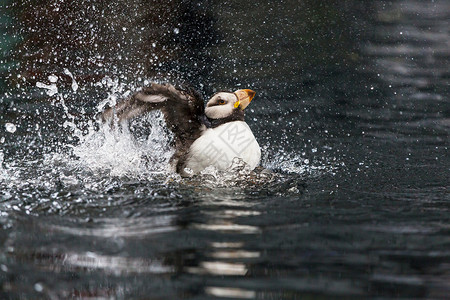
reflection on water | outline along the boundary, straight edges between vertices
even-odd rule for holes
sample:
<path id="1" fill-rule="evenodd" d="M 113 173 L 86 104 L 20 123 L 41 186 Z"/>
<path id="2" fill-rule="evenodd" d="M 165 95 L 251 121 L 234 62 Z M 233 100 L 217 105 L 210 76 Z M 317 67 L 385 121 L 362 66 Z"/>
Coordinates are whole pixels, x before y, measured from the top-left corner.
<path id="1" fill-rule="evenodd" d="M 118 276 L 124 273 L 151 273 L 160 274 L 173 272 L 173 269 L 168 266 L 164 266 L 161 261 L 147 259 L 131 258 L 116 256 L 105 256 L 90 252 L 84 253 L 66 253 L 59 255 L 53 255 L 50 259 L 48 256 L 45 260 L 46 254 L 44 253 L 33 253 L 33 257 L 35 257 L 35 263 L 39 263 L 42 264 L 42 268 L 56 272 L 75 272 L 83 269 L 89 272 L 100 270 L 106 274 L 110 274 Z"/>
<path id="2" fill-rule="evenodd" d="M 242 289 L 235 288 L 213 287 L 206 287 L 205 290 L 205 294 L 213 296 L 223 298 L 228 298 L 249 299 L 254 299 L 256 295 L 255 291 L 250 291 Z"/>
<path id="3" fill-rule="evenodd" d="M 231 235 L 246 236 L 250 238 L 261 231 L 257 226 L 244 225 L 237 222 L 239 217 L 260 215 L 261 213 L 257 211 L 249 210 L 258 203 L 249 203 L 243 195 L 236 197 L 235 190 L 228 190 L 221 193 L 220 199 L 217 199 L 217 191 L 213 191 L 203 194 L 202 198 L 207 200 L 201 205 L 209 210 L 199 210 L 199 212 L 207 221 L 202 224 L 192 223 L 191 227 L 206 233 L 211 231 L 212 237 L 217 236 L 218 239 L 211 239 L 204 254 L 205 260 L 199 262 L 197 266 L 189 267 L 187 271 L 193 274 L 207 274 L 225 276 L 244 276 L 249 272 L 245 263 L 236 263 L 238 261 L 260 257 L 259 251 L 246 251 L 244 242 L 222 242 L 221 239 L 222 234 Z M 213 208 L 220 207 L 220 214 Z M 233 207 L 235 209 L 224 209 L 227 208 Z"/>
<path id="4" fill-rule="evenodd" d="M 331 1 L 326 4 L 315 1 L 252 2 L 232 1 L 80 1 L 7 1 L 1 4 L 0 133 L 0 299 L 25 298 L 144 299 L 316 299 L 407 298 L 446 299 L 449 294 L 449 179 L 448 50 L 450 5 L 445 1 Z M 171 154 L 171 137 L 159 113 L 131 122 L 129 128 L 101 128 L 94 115 L 156 77 L 189 82 L 207 96 L 214 90 L 248 87 L 258 91 L 246 119 L 263 149 L 262 168 L 250 172 L 237 163 L 231 175 L 211 169 L 196 178 L 184 179 L 165 170 Z"/>
<path id="5" fill-rule="evenodd" d="M 176 226 L 172 226 L 171 223 L 175 216 L 165 215 L 152 218 L 144 218 L 146 219 L 134 218 L 129 220 L 125 219 L 101 219 L 96 221 L 96 227 L 92 228 L 67 227 L 56 225 L 51 225 L 49 229 L 53 231 L 58 231 L 66 234 L 84 236 L 93 236 L 105 238 L 128 237 L 137 237 L 144 236 L 172 231 L 177 229 Z"/>
<path id="6" fill-rule="evenodd" d="M 190 273 L 219 275 L 226 276 L 234 275 L 238 276 L 239 275 L 244 276 L 248 270 L 244 264 L 236 263 L 214 262 L 201 262 L 198 269 L 194 269 L 190 268 L 189 271 Z"/>
<path id="7" fill-rule="evenodd" d="M 218 231 L 232 231 L 246 233 L 256 233 L 258 232 L 258 228 L 251 226 L 238 225 L 230 223 L 231 222 L 222 222 L 219 224 L 207 224 L 195 225 L 192 227 L 205 230 Z"/>

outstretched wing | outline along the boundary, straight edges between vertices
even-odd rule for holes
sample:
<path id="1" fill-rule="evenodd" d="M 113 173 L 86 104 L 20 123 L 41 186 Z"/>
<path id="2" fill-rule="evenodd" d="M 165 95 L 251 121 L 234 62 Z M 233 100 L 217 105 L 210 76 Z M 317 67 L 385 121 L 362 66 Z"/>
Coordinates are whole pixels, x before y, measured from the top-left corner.
<path id="1" fill-rule="evenodd" d="M 133 95 L 128 99 L 105 111 L 102 115 L 103 121 L 111 120 L 116 116 L 121 121 L 142 115 L 152 110 L 159 109 L 163 112 L 168 128 L 175 134 L 176 144 L 183 144 L 190 143 L 200 136 L 202 124 L 201 118 L 204 113 L 204 104 L 200 95 L 192 89 L 185 90 L 177 89 L 173 85 L 152 83 L 151 86 L 145 88 Z"/>

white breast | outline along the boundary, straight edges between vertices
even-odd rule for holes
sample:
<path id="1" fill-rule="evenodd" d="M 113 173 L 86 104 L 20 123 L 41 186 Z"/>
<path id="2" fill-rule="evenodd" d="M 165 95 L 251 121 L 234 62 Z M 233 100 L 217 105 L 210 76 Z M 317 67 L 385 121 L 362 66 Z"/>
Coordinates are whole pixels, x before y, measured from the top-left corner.
<path id="1" fill-rule="evenodd" d="M 253 169 L 259 164 L 261 153 L 260 148 L 255 138 L 248 125 L 242 121 L 233 121 L 221 125 L 215 128 L 205 130 L 203 134 L 191 145 L 186 167 L 197 173 L 209 166 L 213 166 L 220 170 L 225 170 L 230 167 L 234 158 L 240 158 Z"/>

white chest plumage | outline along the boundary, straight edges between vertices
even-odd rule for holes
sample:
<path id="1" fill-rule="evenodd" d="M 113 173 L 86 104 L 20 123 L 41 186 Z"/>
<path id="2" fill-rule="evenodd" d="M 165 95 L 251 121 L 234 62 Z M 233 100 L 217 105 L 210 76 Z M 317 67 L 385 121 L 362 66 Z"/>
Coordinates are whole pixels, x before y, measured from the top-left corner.
<path id="1" fill-rule="evenodd" d="M 234 158 L 240 158 L 253 169 L 259 164 L 261 153 L 260 148 L 255 138 L 248 125 L 242 121 L 233 121 L 221 125 L 215 128 L 211 128 L 204 131 L 202 135 L 191 145 L 187 160 L 186 167 L 197 173 L 209 166 L 213 166 L 220 170 L 225 170 L 230 167 Z"/>

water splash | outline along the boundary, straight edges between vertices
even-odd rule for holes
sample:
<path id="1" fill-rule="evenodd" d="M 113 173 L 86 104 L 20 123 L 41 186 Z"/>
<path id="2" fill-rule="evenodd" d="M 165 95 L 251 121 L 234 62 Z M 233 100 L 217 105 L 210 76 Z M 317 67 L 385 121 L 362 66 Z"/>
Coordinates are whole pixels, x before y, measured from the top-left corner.
<path id="1" fill-rule="evenodd" d="M 5 191 L 10 190 L 17 194 L 19 199 L 25 194 L 30 194 L 41 199 L 50 199 L 41 203 L 49 211 L 63 211 L 68 208 L 56 201 L 52 194 L 60 195 L 61 189 L 74 191 L 82 189 L 82 193 L 104 193 L 109 190 L 114 190 L 125 182 L 134 181 L 146 181 L 153 184 L 199 186 L 206 188 L 225 188 L 234 187 L 268 189 L 282 193 L 299 193 L 302 189 L 298 186 L 308 177 L 329 173 L 333 174 L 341 166 L 335 158 L 318 158 L 311 161 L 302 155 L 266 145 L 262 150 L 263 156 L 260 167 L 252 171 L 242 161 L 236 160 L 226 172 L 210 167 L 192 178 L 182 178 L 171 170 L 169 162 L 174 150 L 171 146 L 173 135 L 166 127 L 162 113 L 158 111 L 152 112 L 145 117 L 133 120 L 128 124 L 117 124 L 112 127 L 107 124 L 103 124 L 82 110 L 75 113 L 70 100 L 79 89 L 72 72 L 65 68 L 64 73 L 73 79 L 70 91 L 58 87 L 58 77 L 54 75 L 49 76 L 49 84 L 38 84 L 48 95 L 52 94 L 52 107 L 62 109 L 63 113 L 63 123 L 56 122 L 45 124 L 31 124 L 39 129 L 38 138 L 34 142 L 42 153 L 42 157 L 8 159 L 1 157 L 0 166 L 0 187 Z M 128 97 L 138 87 L 121 82 L 118 78 L 106 77 L 93 85 L 98 90 L 104 91 L 106 95 L 94 108 L 94 112 L 101 112 L 108 106 L 114 106 L 121 99 Z M 63 141 L 53 142 L 52 147 L 47 148 L 39 144 L 42 139 L 41 133 L 45 126 L 57 126 L 53 128 L 47 128 L 50 132 L 55 131 L 55 135 L 64 135 Z M 30 205 L 25 201 L 18 201 L 18 207 Z M 33 208 L 24 210 L 32 212 Z M 8 198 L 15 197 L 9 194 Z"/>
<path id="2" fill-rule="evenodd" d="M 56 161 L 63 162 L 70 167 L 97 175 L 116 177 L 129 177 L 137 179 L 148 179 L 157 174 L 168 172 L 168 162 L 173 152 L 170 146 L 173 136 L 165 127 L 162 113 L 158 111 L 153 112 L 142 118 L 127 123 L 110 126 L 90 117 L 80 119 L 69 113 L 69 108 L 65 103 L 63 95 L 58 94 L 59 104 L 64 110 L 66 117 L 63 127 L 68 129 L 71 141 L 77 141 L 64 145 L 63 151 L 53 152 L 47 156 L 46 163 L 51 164 Z M 116 78 L 105 77 L 93 86 L 107 90 L 107 96 L 97 106 L 97 112 L 102 112 L 106 106 L 115 106 L 118 100 L 127 97 L 135 88 L 121 82 Z M 65 68 L 66 73 L 74 80 L 73 75 Z M 76 91 L 73 82 L 71 90 Z"/>
<path id="3" fill-rule="evenodd" d="M 4 155 L 2 151 L 0 149 L 0 181 L 4 179 L 5 177 L 5 171 L 3 167 L 3 165 Z"/>
<path id="4" fill-rule="evenodd" d="M 71 89 L 72 87 L 73 92 L 76 92 L 77 91 L 79 86 L 78 85 L 78 84 L 75 79 L 72 73 L 66 68 L 64 70 L 64 74 L 68 75 L 72 80 Z"/>
<path id="5" fill-rule="evenodd" d="M 47 95 L 51 97 L 58 93 L 58 89 L 56 83 L 58 81 L 58 77 L 55 75 L 49 75 L 48 78 L 50 84 L 46 84 L 41 82 L 37 82 L 36 85 L 36 87 L 41 88 L 46 90 Z"/>
<path id="6" fill-rule="evenodd" d="M 16 125 L 11 123 L 6 123 L 5 126 L 6 131 L 10 133 L 15 133 L 17 129 Z"/>
<path id="7" fill-rule="evenodd" d="M 142 179 L 151 177 L 153 173 L 158 174 L 163 173 L 168 171 L 168 164 L 173 151 L 170 147 L 172 137 L 164 130 L 162 113 L 157 112 L 149 114 L 144 120 L 137 120 L 135 126 L 139 127 L 150 123 L 153 125 L 146 129 L 150 130 L 147 137 L 143 139 L 137 139 L 131 130 L 124 123 L 121 127 L 112 128 L 107 124 L 100 124 L 98 129 L 91 125 L 87 135 L 78 135 L 79 143 L 71 147 L 76 160 L 69 163 L 88 169 L 95 173 L 106 173 L 112 176 L 127 176 Z"/>
<path id="8" fill-rule="evenodd" d="M 266 146 L 262 160 L 261 165 L 268 169 L 272 170 L 275 172 L 281 172 L 285 173 L 311 177 L 327 174 L 335 175 L 338 169 L 346 166 L 335 157 L 316 155 L 314 159 L 307 158 L 305 153 L 297 153 L 289 152 L 283 149 L 280 149 L 269 151 L 270 146 Z M 314 147 L 312 152 L 317 153 L 317 149 Z"/>

